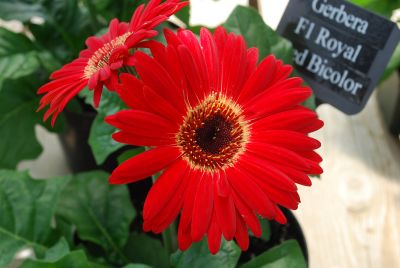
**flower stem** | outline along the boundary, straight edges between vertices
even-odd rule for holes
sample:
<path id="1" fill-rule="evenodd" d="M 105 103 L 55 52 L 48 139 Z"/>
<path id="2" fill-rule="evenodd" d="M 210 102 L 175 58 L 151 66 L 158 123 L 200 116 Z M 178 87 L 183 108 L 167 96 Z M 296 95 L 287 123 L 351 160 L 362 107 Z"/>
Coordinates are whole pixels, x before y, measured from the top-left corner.
<path id="1" fill-rule="evenodd" d="M 162 237 L 164 246 L 166 249 L 169 255 L 173 253 L 178 249 L 177 240 L 176 221 L 172 222 L 168 228 L 162 232 Z"/>

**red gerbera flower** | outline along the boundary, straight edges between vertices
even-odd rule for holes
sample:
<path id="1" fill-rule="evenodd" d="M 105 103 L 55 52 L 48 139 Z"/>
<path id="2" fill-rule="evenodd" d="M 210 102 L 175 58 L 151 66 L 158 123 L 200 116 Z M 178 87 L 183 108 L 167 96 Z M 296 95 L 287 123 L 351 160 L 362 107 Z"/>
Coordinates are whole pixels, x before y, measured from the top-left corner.
<path id="1" fill-rule="evenodd" d="M 39 110 L 48 105 L 50 106 L 43 117 L 46 121 L 51 115 L 53 125 L 59 113 L 65 108 L 66 104 L 86 86 L 91 90 L 94 90 L 94 105 L 97 107 L 100 101 L 102 90 L 104 85 L 111 91 L 115 90 L 118 82 L 118 69 L 124 65 L 129 66 L 133 65 L 131 56 L 129 52 L 130 48 L 140 47 L 143 40 L 154 36 L 158 33 L 152 29 L 189 3 L 187 2 L 178 3 L 181 0 L 168 0 L 162 3 L 161 0 L 151 0 L 145 8 L 143 4 L 136 9 L 129 24 L 113 19 L 110 24 L 108 32 L 100 37 L 90 36 L 86 41 L 87 48 L 80 53 L 79 57 L 70 63 L 63 66 L 60 70 L 53 72 L 50 78 L 52 81 L 38 89 L 38 94 L 47 94 L 41 98 Z"/>
<path id="2" fill-rule="evenodd" d="M 201 29 L 200 43 L 193 33 L 187 30 L 174 33 L 166 31 L 167 47 L 154 41 L 150 46 L 153 57 L 137 51 L 134 56 L 135 66 L 141 80 L 127 74 L 120 75 L 123 87 L 117 91 L 131 109 L 122 111 L 105 119 L 109 123 L 121 130 L 112 136 L 118 142 L 134 145 L 151 146 L 151 149 L 124 162 L 111 174 L 110 183 L 118 184 L 135 182 L 158 172 L 164 170 L 151 189 L 145 202 L 143 214 L 145 231 L 161 232 L 181 213 L 178 233 L 179 247 L 183 250 L 206 235 L 210 251 L 215 254 L 219 249 L 222 234 L 227 241 L 235 238 L 242 250 L 249 248 L 248 227 L 256 237 L 262 234 L 257 215 L 283 223 L 287 220 L 278 206 L 296 209 L 300 200 L 295 183 L 310 186 L 311 182 L 307 174 L 319 174 L 323 172 L 318 163 L 322 160 L 314 150 L 320 146 L 320 142 L 306 135 L 321 128 L 323 124 L 312 110 L 299 105 L 313 93 L 308 87 L 303 86 L 301 78 L 287 78 L 293 69 L 271 55 L 266 58 L 257 66 L 258 50 L 254 48 L 247 49 L 243 37 L 228 33 L 222 28 L 218 28 L 213 37 L 207 29 Z"/>

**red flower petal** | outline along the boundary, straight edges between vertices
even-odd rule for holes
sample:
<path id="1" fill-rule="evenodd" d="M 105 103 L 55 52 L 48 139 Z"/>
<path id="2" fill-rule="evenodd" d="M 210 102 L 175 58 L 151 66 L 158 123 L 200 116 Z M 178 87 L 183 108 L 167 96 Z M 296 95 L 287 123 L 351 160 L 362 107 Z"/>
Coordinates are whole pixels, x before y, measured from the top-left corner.
<path id="1" fill-rule="evenodd" d="M 256 157 L 252 157 L 251 155 L 247 155 L 242 157 L 240 161 L 242 162 L 240 166 L 245 170 L 247 174 L 253 177 L 255 181 L 261 181 L 279 189 L 286 191 L 297 191 L 297 188 L 293 181 L 286 174 L 282 172 L 266 161 L 262 161 L 262 160 Z"/>
<path id="2" fill-rule="evenodd" d="M 191 224 L 195 199 L 197 189 L 202 176 L 201 172 L 197 170 L 190 170 L 188 177 L 189 184 L 186 193 L 184 197 L 184 204 L 181 215 L 180 222 L 180 228 L 184 229 L 184 233 L 188 232 L 190 233 L 191 228 Z"/>
<path id="3" fill-rule="evenodd" d="M 191 235 L 194 242 L 200 241 L 205 233 L 206 233 L 209 227 L 210 222 L 213 208 L 213 190 L 212 175 L 205 172 L 198 186 L 194 203 L 193 210 L 191 229 Z"/>
<path id="4" fill-rule="evenodd" d="M 175 192 L 170 198 L 161 211 L 160 211 L 151 218 L 144 220 L 144 226 L 148 225 L 149 228 L 146 230 L 151 230 L 155 233 L 160 233 L 166 229 L 178 215 L 182 207 L 183 201 L 183 197 L 186 190 L 186 186 L 188 181 L 183 174 L 183 179 L 181 184 L 178 187 Z M 158 200 L 159 203 L 162 200 Z"/>
<path id="5" fill-rule="evenodd" d="M 275 167 L 284 173 L 296 183 L 307 186 L 311 186 L 312 183 L 310 179 L 305 172 L 289 167 L 285 165 L 272 162 L 269 162 L 269 164 Z"/>
<path id="6" fill-rule="evenodd" d="M 172 163 L 181 155 L 180 151 L 176 148 L 170 147 L 158 147 L 147 151 L 127 160 L 115 169 L 111 175 L 109 182 L 112 184 L 122 184 L 131 183 L 148 177 L 156 173 Z"/>
<path id="7" fill-rule="evenodd" d="M 192 32 L 188 31 L 179 31 L 178 36 L 184 46 L 177 49 L 181 57 L 180 59 L 183 65 L 186 69 L 185 75 L 186 74 L 191 87 L 200 99 L 205 95 L 210 92 L 210 87 L 208 78 L 208 74 L 202 50 L 198 41 L 196 37 Z M 181 48 L 188 48 L 183 50 L 183 55 Z"/>
<path id="8" fill-rule="evenodd" d="M 200 41 L 203 48 L 203 53 L 206 66 L 206 67 L 208 71 L 208 77 L 210 89 L 216 89 L 219 87 L 220 79 L 220 74 L 217 50 L 216 45 L 210 32 L 204 28 L 201 29 Z"/>
<path id="9" fill-rule="evenodd" d="M 135 65 L 138 72 L 142 80 L 151 88 L 155 89 L 159 93 L 167 100 L 183 113 L 186 109 L 182 96 L 179 89 L 164 67 L 144 53 L 139 51 L 140 52 L 135 53 L 135 58 L 136 62 Z M 157 73 L 158 75 L 154 77 L 153 73 Z"/>
<path id="10" fill-rule="evenodd" d="M 227 180 L 226 175 L 224 172 L 220 172 L 219 175 L 216 180 L 216 190 L 218 194 L 222 197 L 227 197 L 231 191 L 231 188 Z"/>
<path id="11" fill-rule="evenodd" d="M 208 230 L 207 236 L 208 246 L 209 249 L 211 254 L 215 254 L 219 251 L 221 243 L 221 231 L 219 227 L 217 222 L 215 209 L 211 220 L 210 227 Z"/>
<path id="12" fill-rule="evenodd" d="M 261 237 L 262 233 L 262 231 L 260 223 L 258 219 L 255 215 L 253 211 L 245 204 L 237 194 L 233 192 L 233 197 L 236 209 L 237 209 L 239 213 L 243 218 L 246 223 L 249 227 L 250 229 L 256 237 Z"/>
<path id="13" fill-rule="evenodd" d="M 276 207 L 276 215 L 277 215 L 275 219 L 278 223 L 282 224 L 286 224 L 287 223 L 287 219 L 286 217 L 280 209 L 276 206 L 275 209 Z"/>
<path id="14" fill-rule="evenodd" d="M 257 131 L 255 128 L 252 138 L 255 142 L 263 142 L 274 145 L 284 147 L 288 149 L 300 151 L 307 151 L 316 149 L 320 147 L 321 143 L 317 140 L 307 136 L 305 134 L 293 131 L 281 130 L 277 130 Z"/>
<path id="15" fill-rule="evenodd" d="M 183 117 L 176 108 L 172 105 L 166 100 L 152 89 L 146 86 L 145 86 L 143 90 L 144 99 L 146 100 L 149 108 L 155 113 L 170 121 L 171 122 L 178 123 L 176 122 L 181 123 Z"/>
<path id="16" fill-rule="evenodd" d="M 249 238 L 247 228 L 241 216 L 237 212 L 237 227 L 236 231 L 235 238 L 241 250 L 245 251 L 248 249 L 249 245 Z"/>
<path id="17" fill-rule="evenodd" d="M 297 88 L 283 89 L 278 93 L 265 94 L 258 99 L 253 102 L 249 103 L 245 114 L 257 114 L 257 116 L 264 116 L 268 114 L 275 113 L 295 106 L 304 101 L 312 95 L 312 91 L 308 88 L 304 87 L 305 88 Z"/>
<path id="18" fill-rule="evenodd" d="M 235 234 L 236 230 L 236 213 L 234 205 L 231 194 L 226 197 L 222 197 L 218 195 L 216 187 L 215 186 L 214 195 L 214 209 L 216 216 L 216 220 L 218 220 L 219 225 L 226 240 L 232 240 Z"/>
<path id="19" fill-rule="evenodd" d="M 174 163 L 168 168 L 164 171 L 162 175 L 158 178 L 153 186 L 147 195 L 143 210 L 143 217 L 145 221 L 152 218 L 157 214 L 164 208 L 171 198 L 174 195 L 184 179 L 183 176 L 185 173 L 187 166 L 186 161 L 180 160 Z"/>
<path id="20" fill-rule="evenodd" d="M 114 115 L 108 116 L 105 119 L 106 122 L 111 125 L 124 131 L 133 133 L 133 135 L 148 136 L 152 137 L 169 138 L 173 139 L 176 133 L 177 127 L 171 124 L 163 118 L 151 113 L 143 111 L 137 110 L 123 110 Z M 153 122 L 150 124 L 147 122 Z"/>
<path id="21" fill-rule="evenodd" d="M 272 54 L 261 61 L 256 70 L 250 77 L 247 81 L 240 93 L 239 102 L 245 102 L 251 98 L 259 94 L 261 91 L 266 89 L 268 85 L 272 82 L 273 76 L 275 69 L 275 58 Z"/>
<path id="22" fill-rule="evenodd" d="M 269 219 L 273 219 L 275 215 L 275 212 L 272 204 L 268 197 L 264 193 L 252 180 L 252 179 L 237 170 L 231 169 L 227 170 L 228 179 L 236 193 L 243 198 L 242 198 L 251 209 L 256 211 L 260 215 Z"/>
<path id="23" fill-rule="evenodd" d="M 182 223 L 182 218 L 181 218 L 178 230 L 178 246 L 180 250 L 184 251 L 189 248 L 192 243 L 191 235 L 190 230 L 191 229 L 187 230 L 185 228 L 181 227 Z"/>
<path id="24" fill-rule="evenodd" d="M 122 131 L 115 133 L 111 136 L 115 141 L 126 144 L 134 145 L 139 146 L 161 146 L 172 145 L 175 143 L 174 140 L 166 136 L 161 134 L 160 132 L 154 133 L 153 134 L 155 135 L 140 135 L 133 132 L 127 131 Z"/>
<path id="25" fill-rule="evenodd" d="M 268 130 L 284 130 L 301 131 L 299 130 L 307 127 L 314 122 L 318 121 L 316 114 L 311 110 L 299 107 L 295 107 L 297 108 L 292 109 L 269 115 L 265 117 L 262 117 L 252 123 L 252 127 L 256 128 L 257 131 Z"/>
<path id="26" fill-rule="evenodd" d="M 288 166 L 300 170 L 307 171 L 310 169 L 310 165 L 305 160 L 305 159 L 300 156 L 292 151 L 284 148 L 272 145 L 252 142 L 248 144 L 248 151 L 262 159 L 265 159 L 269 161 L 274 162 Z"/>

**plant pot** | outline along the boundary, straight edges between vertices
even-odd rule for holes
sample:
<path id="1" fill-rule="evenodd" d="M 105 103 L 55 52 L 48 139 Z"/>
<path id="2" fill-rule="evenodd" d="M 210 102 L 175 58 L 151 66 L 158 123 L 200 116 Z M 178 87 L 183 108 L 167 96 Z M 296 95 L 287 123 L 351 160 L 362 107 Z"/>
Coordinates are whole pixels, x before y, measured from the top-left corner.
<path id="1" fill-rule="evenodd" d="M 96 116 L 96 111 L 90 107 L 88 109 L 86 106 L 84 111 L 80 113 L 76 113 L 71 111 L 65 111 L 64 113 L 67 124 L 65 131 L 61 134 L 59 136 L 61 143 L 65 152 L 68 163 L 73 173 L 98 169 L 106 171 L 110 173 L 117 167 L 118 163 L 117 158 L 121 153 L 129 148 L 129 146 L 125 146 L 108 156 L 104 163 L 100 165 L 97 165 L 90 146 L 88 142 L 91 126 Z"/>

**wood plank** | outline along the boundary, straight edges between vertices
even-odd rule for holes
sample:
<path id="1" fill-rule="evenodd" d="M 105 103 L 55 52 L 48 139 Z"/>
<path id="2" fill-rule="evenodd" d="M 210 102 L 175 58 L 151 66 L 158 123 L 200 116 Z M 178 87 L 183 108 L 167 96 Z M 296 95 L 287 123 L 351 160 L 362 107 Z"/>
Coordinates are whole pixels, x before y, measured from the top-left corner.
<path id="1" fill-rule="evenodd" d="M 322 142 L 323 146 L 320 151 L 324 159 L 322 166 L 325 170 L 320 180 L 314 179 L 312 188 L 301 187 L 300 192 L 302 203 L 295 213 L 305 233 L 309 251 L 311 268 L 332 267 L 400 267 L 400 147 L 399 140 L 389 135 L 383 123 L 375 95 L 373 95 L 364 111 L 354 116 L 348 116 L 327 105 L 323 105 L 318 108 L 318 113 L 325 123 L 325 127 L 313 136 Z"/>

